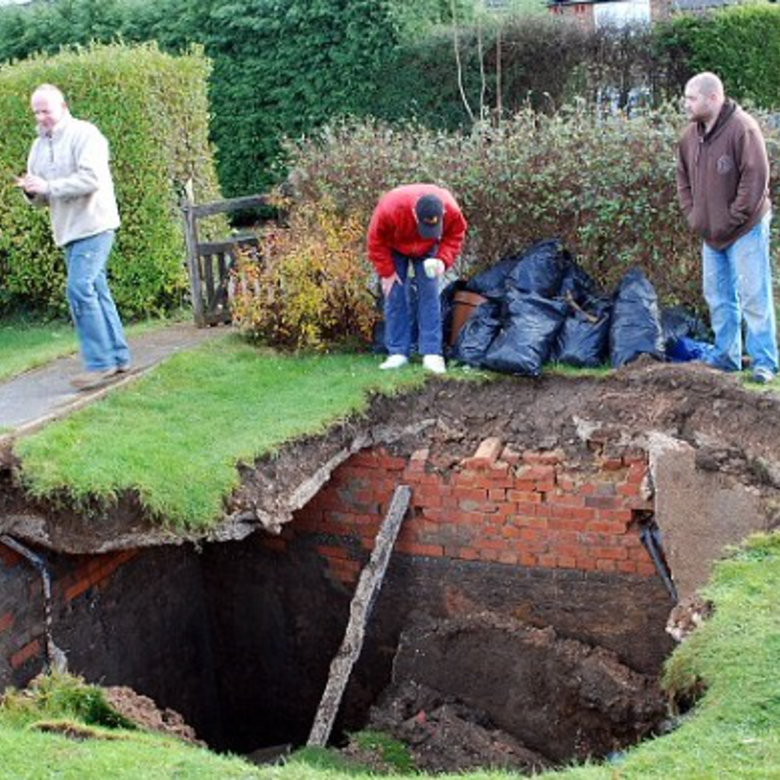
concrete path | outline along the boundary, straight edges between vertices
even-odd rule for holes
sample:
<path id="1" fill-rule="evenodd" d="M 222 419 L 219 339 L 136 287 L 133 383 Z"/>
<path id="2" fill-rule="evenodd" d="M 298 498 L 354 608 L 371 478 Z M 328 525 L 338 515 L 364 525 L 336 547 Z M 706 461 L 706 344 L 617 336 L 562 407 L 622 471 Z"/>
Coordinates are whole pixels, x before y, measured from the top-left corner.
<path id="1" fill-rule="evenodd" d="M 92 391 L 76 391 L 69 384 L 70 380 L 83 370 L 78 355 L 58 359 L 42 367 L 26 373 L 0 384 L 0 439 L 4 434 L 24 432 L 76 409 L 133 380 L 150 368 L 176 352 L 193 347 L 209 339 L 226 335 L 230 330 L 226 327 L 196 329 L 192 323 L 178 323 L 171 326 L 129 338 L 132 360 L 132 371 L 106 386 Z"/>

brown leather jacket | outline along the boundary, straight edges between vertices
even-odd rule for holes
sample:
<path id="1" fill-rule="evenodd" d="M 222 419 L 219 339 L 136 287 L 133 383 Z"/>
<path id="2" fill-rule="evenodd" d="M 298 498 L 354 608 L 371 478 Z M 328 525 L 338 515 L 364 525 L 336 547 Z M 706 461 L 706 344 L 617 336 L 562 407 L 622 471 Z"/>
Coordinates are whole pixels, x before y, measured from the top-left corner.
<path id="1" fill-rule="evenodd" d="M 715 249 L 723 249 L 751 230 L 770 209 L 768 185 L 769 181 L 769 166 L 764 139 L 757 122 L 734 102 L 727 99 L 711 132 L 705 134 L 703 123 L 690 123 L 679 140 L 677 171 L 677 190 L 681 207 L 691 229 L 698 233 L 708 245 Z"/>

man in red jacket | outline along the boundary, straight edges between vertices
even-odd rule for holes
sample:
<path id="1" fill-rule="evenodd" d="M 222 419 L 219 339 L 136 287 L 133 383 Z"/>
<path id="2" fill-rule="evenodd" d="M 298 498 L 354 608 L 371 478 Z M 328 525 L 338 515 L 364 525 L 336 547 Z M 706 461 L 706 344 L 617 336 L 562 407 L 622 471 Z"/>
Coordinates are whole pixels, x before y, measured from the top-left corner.
<path id="1" fill-rule="evenodd" d="M 446 369 L 442 353 L 442 326 L 439 296 L 439 277 L 453 264 L 461 249 L 465 235 L 467 224 L 454 197 L 448 190 L 429 184 L 413 184 L 398 187 L 382 195 L 376 207 L 369 226 L 367 244 L 368 257 L 379 275 L 384 298 L 385 342 L 389 356 L 381 365 L 381 369 L 397 369 L 407 364 L 411 347 L 411 324 L 409 304 L 409 287 L 413 278 L 417 288 L 418 351 L 423 355 L 423 367 L 435 373 L 444 373 Z"/>
<path id="2" fill-rule="evenodd" d="M 761 385 L 773 381 L 778 371 L 778 353 L 769 246 L 771 207 L 769 199 L 769 166 L 764 139 L 756 121 L 725 95 L 721 80 L 713 73 L 701 73 L 691 79 L 685 87 L 685 104 L 691 123 L 680 138 L 677 171 L 677 188 L 681 207 L 691 229 L 702 237 L 703 291 L 710 310 L 716 350 L 712 365 L 728 372 L 740 370 L 742 350 L 742 318 L 746 326 L 746 349 L 752 360 L 752 378 Z"/>

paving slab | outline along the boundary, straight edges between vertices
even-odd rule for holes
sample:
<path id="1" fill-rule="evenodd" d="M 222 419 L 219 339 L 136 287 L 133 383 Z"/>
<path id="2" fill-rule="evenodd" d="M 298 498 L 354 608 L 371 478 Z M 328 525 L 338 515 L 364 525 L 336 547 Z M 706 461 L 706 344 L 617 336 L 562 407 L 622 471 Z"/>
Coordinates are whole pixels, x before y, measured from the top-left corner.
<path id="1" fill-rule="evenodd" d="M 175 324 L 128 338 L 132 357 L 132 371 L 108 385 L 89 391 L 78 391 L 71 387 L 70 380 L 83 371 L 80 357 L 75 355 L 59 359 L 0 384 L 0 433 L 17 432 L 74 410 L 133 380 L 173 354 L 196 346 L 208 340 L 226 335 L 232 331 L 228 327 L 196 328 L 192 323 L 175 323 Z"/>

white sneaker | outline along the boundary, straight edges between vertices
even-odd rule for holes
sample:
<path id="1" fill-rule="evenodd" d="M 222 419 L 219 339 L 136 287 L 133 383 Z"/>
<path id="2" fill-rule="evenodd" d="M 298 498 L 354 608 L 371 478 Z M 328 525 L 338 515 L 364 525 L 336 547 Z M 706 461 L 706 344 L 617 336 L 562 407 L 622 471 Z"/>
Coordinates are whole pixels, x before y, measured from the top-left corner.
<path id="1" fill-rule="evenodd" d="M 398 369 L 408 364 L 408 359 L 405 355 L 399 354 L 392 354 L 378 367 L 382 370 L 389 370 Z"/>
<path id="2" fill-rule="evenodd" d="M 444 360 L 441 355 L 423 355 L 423 368 L 436 374 L 442 374 L 446 373 L 446 368 Z"/>

